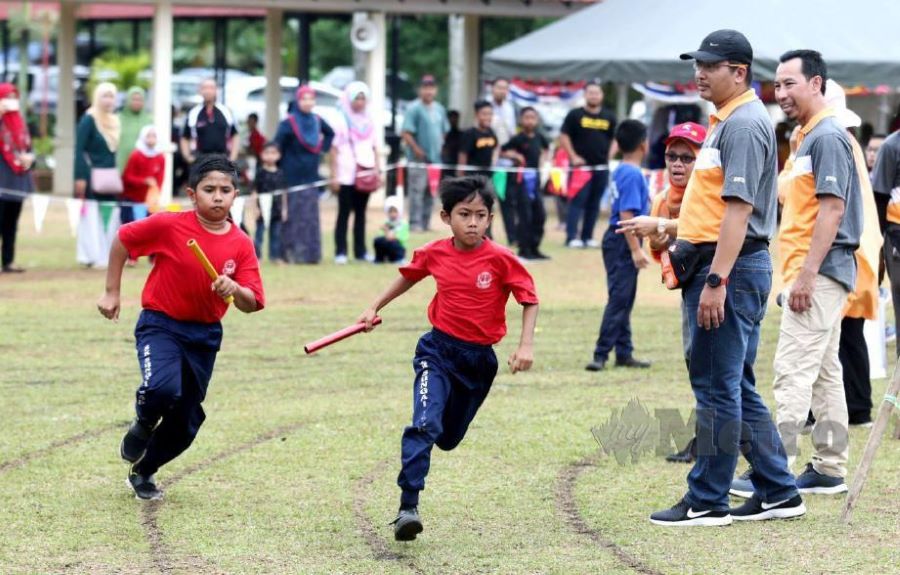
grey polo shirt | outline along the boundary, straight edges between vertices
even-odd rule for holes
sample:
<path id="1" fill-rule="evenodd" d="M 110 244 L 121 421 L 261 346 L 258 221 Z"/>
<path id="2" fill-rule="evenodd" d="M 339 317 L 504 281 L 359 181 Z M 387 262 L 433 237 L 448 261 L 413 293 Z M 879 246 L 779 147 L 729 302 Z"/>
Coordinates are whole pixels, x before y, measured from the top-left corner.
<path id="1" fill-rule="evenodd" d="M 883 143 L 878 153 L 871 177 L 873 190 L 877 193 L 888 195 L 897 194 L 900 202 L 900 130 L 890 135 Z"/>
<path id="2" fill-rule="evenodd" d="M 853 291 L 856 281 L 856 261 L 854 253 L 858 247 L 863 226 L 863 214 L 861 190 L 852 150 L 847 133 L 834 116 L 822 118 L 805 137 L 798 148 L 794 162 L 794 173 L 810 170 L 815 181 L 815 197 L 833 196 L 844 200 L 845 209 L 834 240 L 819 269 L 819 273 L 840 283 L 849 291 Z"/>

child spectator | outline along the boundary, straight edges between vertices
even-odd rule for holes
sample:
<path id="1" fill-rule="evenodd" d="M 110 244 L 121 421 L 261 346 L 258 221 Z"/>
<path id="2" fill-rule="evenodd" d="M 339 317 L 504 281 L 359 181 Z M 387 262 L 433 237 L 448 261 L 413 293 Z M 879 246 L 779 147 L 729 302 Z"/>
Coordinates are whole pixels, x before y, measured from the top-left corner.
<path id="1" fill-rule="evenodd" d="M 530 168 L 534 171 L 509 175 L 507 194 L 515 194 L 518 224 L 517 233 L 519 257 L 528 260 L 542 260 L 551 259 L 538 249 L 543 236 L 546 213 L 537 170 L 546 160 L 549 144 L 545 137 L 537 132 L 539 115 L 533 107 L 523 107 L 520 113 L 520 131 L 502 146 L 502 156 L 513 160 L 518 168 Z"/>
<path id="2" fill-rule="evenodd" d="M 136 345 L 142 380 L 136 394 L 136 418 L 120 444 L 120 456 L 131 464 L 128 481 L 137 498 L 144 500 L 160 499 L 162 495 L 153 477 L 157 470 L 189 448 L 205 418 L 202 406 L 222 338 L 221 319 L 229 307 L 224 298 L 233 297 L 235 307 L 246 313 L 262 310 L 265 302 L 262 283 L 251 241 L 229 219 L 229 212 L 237 193 L 237 167 L 223 156 L 210 155 L 198 158 L 192 168 L 187 192 L 196 210 L 181 212 L 163 212 L 122 227 L 113 241 L 109 258 L 105 292 L 96 305 L 104 317 L 113 320 L 119 317 L 121 276 L 126 259 L 153 254 L 155 261 L 142 293 L 142 310 L 135 329 Z M 211 264 L 220 274 L 213 283 L 187 246 L 188 239 L 199 239 Z"/>
<path id="3" fill-rule="evenodd" d="M 616 352 L 616 366 L 632 368 L 648 368 L 650 363 L 634 359 L 630 323 L 630 315 L 635 301 L 638 271 L 647 267 L 651 261 L 641 246 L 640 239 L 634 234 L 617 234 L 618 222 L 642 215 L 647 215 L 650 207 L 649 190 L 640 167 L 648 148 L 646 127 L 637 120 L 625 120 L 616 129 L 615 140 L 623 156 L 622 162 L 613 173 L 611 187 L 613 201 L 609 225 L 602 242 L 603 258 L 607 276 L 608 299 L 594 352 L 593 359 L 585 368 L 589 371 L 599 371 L 605 369 L 609 353 L 614 347 Z"/>
<path id="4" fill-rule="evenodd" d="M 402 490 L 398 516 L 393 523 L 395 540 L 405 541 L 414 539 L 424 529 L 417 510 L 419 493 L 424 487 L 433 445 L 449 451 L 459 444 L 490 389 L 498 367 L 492 346 L 500 341 L 506 333 L 505 309 L 510 292 L 523 307 L 522 332 L 518 348 L 507 361 L 512 373 L 530 369 L 533 361 L 532 344 L 538 308 L 538 301 L 532 278 L 514 255 L 484 236 L 492 219 L 493 195 L 485 178 L 469 176 L 449 179 L 441 183 L 442 221 L 451 227 L 452 237 L 434 241 L 415 251 L 412 262 L 400 268 L 401 277 L 388 287 L 358 319 L 371 331 L 376 314 L 389 303 L 429 275 L 435 276 L 437 291 L 429 307 L 429 319 L 434 329 L 420 338 L 414 360 L 416 376 L 412 424 L 404 430 L 402 441 L 402 468 L 397 481 Z"/>
<path id="5" fill-rule="evenodd" d="M 259 194 L 272 194 L 277 191 L 284 190 L 286 186 L 283 173 L 278 165 L 281 156 L 278 146 L 273 142 L 268 142 L 263 146 L 260 156 L 261 163 L 257 169 L 253 184 L 253 190 L 250 201 L 261 207 L 256 223 L 256 228 L 254 240 L 255 252 L 258 258 L 262 258 L 262 248 L 266 232 L 266 224 L 261 211 L 263 206 L 259 201 Z M 287 203 L 286 194 L 272 195 L 271 209 L 268 228 L 268 236 L 269 242 L 268 256 L 270 261 L 276 263 L 286 263 L 286 258 L 282 248 L 281 233 L 282 224 L 286 219 Z"/>
<path id="6" fill-rule="evenodd" d="M 247 118 L 247 127 L 248 135 L 247 150 L 249 154 L 258 160 L 260 160 L 264 148 L 267 142 L 265 138 L 258 128 L 258 123 L 259 119 L 257 113 L 250 113 Z"/>
<path id="7" fill-rule="evenodd" d="M 375 263 L 401 263 L 405 257 L 409 235 L 409 224 L 402 216 L 403 201 L 397 196 L 389 196 L 385 201 L 384 207 L 387 219 L 381 230 L 382 234 L 374 240 L 375 258 Z"/>
<path id="8" fill-rule="evenodd" d="M 133 150 L 127 161 L 122 177 L 123 183 L 123 191 L 122 198 L 127 203 L 121 206 L 120 214 L 122 225 L 129 223 L 135 220 L 132 204 L 139 204 L 146 203 L 148 195 L 153 188 L 158 192 L 163 182 L 165 167 L 165 158 L 156 150 L 157 136 L 154 126 L 147 125 L 141 128 Z"/>

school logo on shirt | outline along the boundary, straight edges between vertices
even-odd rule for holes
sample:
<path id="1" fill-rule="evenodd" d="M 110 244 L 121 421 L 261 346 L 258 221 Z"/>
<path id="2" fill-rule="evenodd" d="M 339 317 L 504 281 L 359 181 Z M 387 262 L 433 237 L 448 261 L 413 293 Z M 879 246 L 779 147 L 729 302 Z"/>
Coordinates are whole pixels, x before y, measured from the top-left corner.
<path id="1" fill-rule="evenodd" d="M 476 281 L 476 286 L 480 289 L 487 289 L 491 286 L 492 282 L 492 276 L 490 272 L 482 272 L 477 275 Z"/>
<path id="2" fill-rule="evenodd" d="M 223 275 L 231 276 L 235 273 L 236 269 L 236 262 L 232 259 L 230 259 L 225 262 L 223 269 Z"/>
<path id="3" fill-rule="evenodd" d="M 477 139 L 475 146 L 479 149 L 484 148 L 492 148 L 496 146 L 496 141 L 494 137 L 482 137 Z"/>

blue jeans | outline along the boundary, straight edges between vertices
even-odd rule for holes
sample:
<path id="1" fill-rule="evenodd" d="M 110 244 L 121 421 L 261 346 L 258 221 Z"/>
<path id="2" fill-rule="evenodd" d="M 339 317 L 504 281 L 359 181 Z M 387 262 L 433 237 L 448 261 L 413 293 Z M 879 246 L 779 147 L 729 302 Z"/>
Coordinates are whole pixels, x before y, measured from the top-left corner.
<path id="1" fill-rule="evenodd" d="M 692 320 L 690 367 L 690 379 L 697 403 L 697 461 L 688 476 L 687 504 L 699 509 L 727 510 L 729 506 L 728 493 L 740 452 L 753 467 L 752 479 L 755 492 L 764 502 L 775 502 L 791 498 L 797 494 L 794 478 L 788 469 L 785 449 L 769 412 L 756 390 L 753 369 L 759 342 L 760 328 L 771 286 L 772 266 L 768 251 L 763 250 L 738 258 L 730 275 L 724 309 L 725 319 L 719 328 L 707 330 L 697 325 L 696 320 L 699 301 L 710 266 L 702 267 L 693 280 L 686 285 L 683 294 L 687 314 Z"/>
<path id="2" fill-rule="evenodd" d="M 607 276 L 608 301 L 605 308 L 599 333 L 594 352 L 594 359 L 606 361 L 611 350 L 615 348 L 617 359 L 622 360 L 632 356 L 633 350 L 630 323 L 630 315 L 634 306 L 637 286 L 638 271 L 633 262 L 628 244 L 623 235 L 617 234 L 609 227 L 603 238 L 602 245 L 603 258 Z"/>
<path id="3" fill-rule="evenodd" d="M 599 215 L 600 201 L 608 181 L 609 172 L 604 170 L 593 172 L 591 179 L 577 195 L 569 201 L 568 212 L 566 218 L 566 243 L 578 238 L 578 223 L 582 220 L 580 239 L 586 242 L 592 238 L 595 225 Z"/>
<path id="4" fill-rule="evenodd" d="M 281 235 L 282 223 L 280 217 L 276 218 L 272 217 L 269 222 L 268 233 L 269 238 L 268 255 L 270 261 L 284 260 L 284 255 L 282 246 Z M 262 261 L 262 250 L 267 228 L 266 228 L 264 219 L 261 217 L 257 219 L 254 240 L 255 251 L 258 259 Z"/>

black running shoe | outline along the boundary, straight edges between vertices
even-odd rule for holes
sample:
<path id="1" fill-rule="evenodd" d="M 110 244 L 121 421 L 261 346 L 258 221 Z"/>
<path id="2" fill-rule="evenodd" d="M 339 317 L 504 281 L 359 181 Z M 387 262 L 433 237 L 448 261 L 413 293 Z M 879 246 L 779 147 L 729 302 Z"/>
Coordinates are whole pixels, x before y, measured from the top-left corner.
<path id="1" fill-rule="evenodd" d="M 721 511 L 698 509 L 694 509 L 683 499 L 670 509 L 653 513 L 650 517 L 651 523 L 663 526 L 723 526 L 732 524 L 732 518 L 728 511 Z"/>
<path id="2" fill-rule="evenodd" d="M 122 459 L 130 463 L 136 463 L 144 456 L 150 439 L 153 433 L 153 427 L 136 418 L 129 428 L 122 440 L 120 446 L 120 455 Z"/>
<path id="3" fill-rule="evenodd" d="M 684 463 L 689 464 L 694 462 L 696 458 L 696 436 L 689 441 L 689 442 L 684 449 L 676 453 L 668 455 L 664 458 L 667 462 L 678 463 Z"/>
<path id="4" fill-rule="evenodd" d="M 133 465 L 129 472 L 127 480 L 129 486 L 134 492 L 137 499 L 146 500 L 160 500 L 163 496 L 163 492 L 157 488 L 153 475 L 147 476 L 136 473 Z"/>
<path id="5" fill-rule="evenodd" d="M 800 494 L 788 499 L 771 503 L 763 502 L 755 492 L 742 506 L 730 509 L 731 515 L 735 521 L 758 521 L 772 519 L 783 519 L 800 517 L 806 513 L 806 509 Z"/>
<path id="6" fill-rule="evenodd" d="M 415 540 L 417 535 L 423 531 L 423 525 L 418 513 L 417 508 L 401 509 L 398 514 L 397 518 L 393 521 L 395 541 L 410 541 Z"/>
<path id="7" fill-rule="evenodd" d="M 754 470 L 750 466 L 744 473 L 737 478 L 732 480 L 729 492 L 731 495 L 747 499 L 753 496 L 754 490 L 751 477 Z"/>
<path id="8" fill-rule="evenodd" d="M 848 488 L 844 478 L 826 475 L 820 473 L 815 470 L 811 462 L 806 465 L 805 471 L 796 478 L 796 485 L 799 492 L 805 494 L 809 493 L 814 494 L 826 494 L 830 495 L 841 494 L 847 492 Z"/>
<path id="9" fill-rule="evenodd" d="M 651 363 L 647 361 L 639 360 L 631 356 L 621 359 L 617 358 L 615 362 L 615 366 L 618 367 L 645 369 L 651 367 Z"/>

